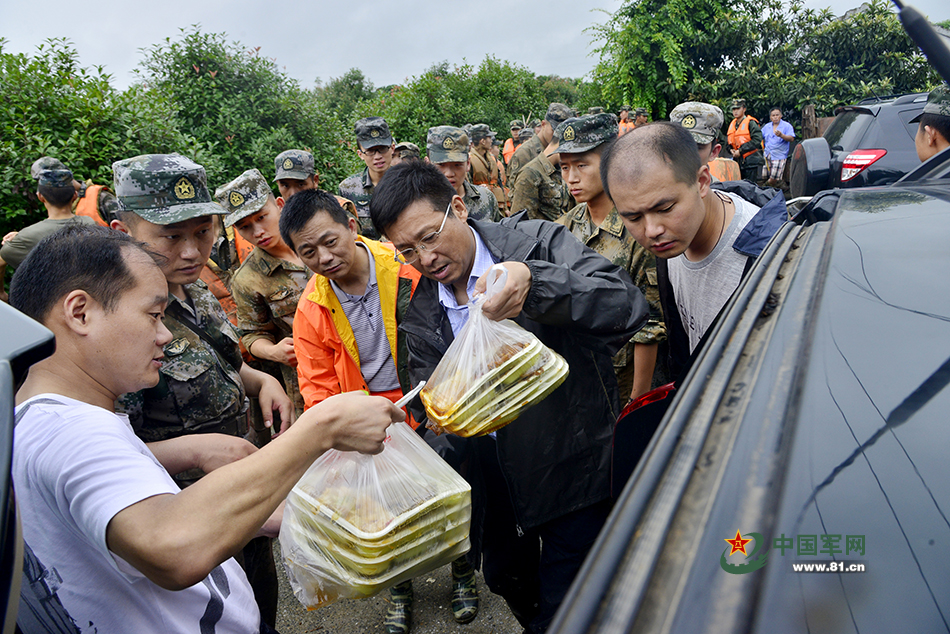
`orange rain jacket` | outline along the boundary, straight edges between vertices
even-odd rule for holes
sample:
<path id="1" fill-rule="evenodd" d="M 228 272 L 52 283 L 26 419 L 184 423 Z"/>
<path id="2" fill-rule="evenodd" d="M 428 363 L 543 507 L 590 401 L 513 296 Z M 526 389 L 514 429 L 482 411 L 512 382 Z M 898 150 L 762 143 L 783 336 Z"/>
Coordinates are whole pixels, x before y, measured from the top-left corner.
<path id="1" fill-rule="evenodd" d="M 307 409 L 332 395 L 355 390 L 369 390 L 360 371 L 359 356 L 353 331 L 338 299 L 326 277 L 318 274 L 311 278 L 301 297 L 293 323 L 294 341 L 300 390 Z M 403 265 L 395 261 L 393 249 L 388 245 L 358 236 L 357 239 L 367 245 L 374 258 L 384 326 L 403 389 L 407 388 L 406 353 L 403 337 L 397 334 L 397 325 L 406 311 L 420 277 L 419 272 L 410 265 Z M 378 394 L 396 401 L 401 395 L 401 389 Z"/>

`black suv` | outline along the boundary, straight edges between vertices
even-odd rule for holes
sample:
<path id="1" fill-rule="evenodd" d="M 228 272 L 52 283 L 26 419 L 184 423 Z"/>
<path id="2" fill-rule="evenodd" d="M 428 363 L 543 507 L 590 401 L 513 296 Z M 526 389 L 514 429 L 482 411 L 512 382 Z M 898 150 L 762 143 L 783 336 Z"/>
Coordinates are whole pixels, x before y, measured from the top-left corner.
<path id="1" fill-rule="evenodd" d="M 909 122 L 922 112 L 928 93 L 916 93 L 905 95 L 866 99 L 856 105 L 836 108 L 834 121 L 822 137 L 802 141 L 794 150 L 790 165 L 790 193 L 792 197 L 811 196 L 825 189 L 863 187 L 893 183 L 920 164 L 913 141 L 918 128 L 916 123 Z"/>

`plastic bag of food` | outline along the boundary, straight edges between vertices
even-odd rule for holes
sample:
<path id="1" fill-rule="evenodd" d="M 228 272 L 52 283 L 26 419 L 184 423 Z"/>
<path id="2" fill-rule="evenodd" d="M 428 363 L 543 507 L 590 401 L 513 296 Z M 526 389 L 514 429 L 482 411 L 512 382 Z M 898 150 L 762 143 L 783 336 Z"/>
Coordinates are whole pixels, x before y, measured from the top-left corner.
<path id="1" fill-rule="evenodd" d="M 354 452 L 329 451 L 315 461 L 288 496 L 280 532 L 282 557 L 294 594 L 304 606 L 313 609 L 342 598 L 363 598 L 451 562 L 470 549 L 471 487 L 405 423 L 394 423 L 389 429 L 382 453 L 370 456 Z"/>
<path id="2" fill-rule="evenodd" d="M 429 426 L 437 432 L 446 431 L 464 437 L 480 436 L 499 429 L 513 420 L 524 410 L 544 399 L 565 380 L 569 370 L 567 362 L 559 355 L 541 343 L 536 336 L 510 320 L 492 321 L 482 313 L 481 307 L 490 297 L 503 288 L 507 279 L 507 269 L 497 264 L 490 269 L 486 293 L 469 303 L 469 319 L 438 364 L 420 395 L 429 419 Z"/>

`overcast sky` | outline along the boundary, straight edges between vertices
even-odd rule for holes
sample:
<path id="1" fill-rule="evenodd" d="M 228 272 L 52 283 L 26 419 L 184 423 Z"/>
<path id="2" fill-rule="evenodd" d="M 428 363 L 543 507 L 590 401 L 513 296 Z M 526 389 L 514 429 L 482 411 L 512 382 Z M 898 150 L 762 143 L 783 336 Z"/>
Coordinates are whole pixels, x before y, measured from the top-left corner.
<path id="1" fill-rule="evenodd" d="M 114 76 L 113 85 L 123 89 L 135 80 L 132 71 L 141 59 L 140 49 L 179 35 L 179 29 L 200 23 L 203 32 L 222 32 L 249 48 L 260 46 L 260 54 L 276 59 L 281 68 L 309 89 L 319 77 L 324 83 L 356 66 L 377 86 L 402 83 L 440 61 L 478 65 L 487 54 L 525 66 L 536 74 L 581 77 L 592 69 L 597 60 L 590 54 L 594 45 L 585 29 L 608 19 L 598 8 L 612 13 L 622 5 L 621 0 L 591 0 L 571 3 L 565 0 L 484 0 L 477 2 L 406 0 L 391 2 L 348 0 L 290 3 L 244 0 L 165 0 L 137 3 L 115 0 L 97 0 L 84 4 L 69 0 L 44 0 L 36 5 L 15 0 L 0 0 L 0 37 L 5 38 L 4 51 L 31 54 L 46 38 L 67 37 L 73 42 L 83 66 L 102 66 Z M 933 21 L 950 20 L 950 3 L 946 0 L 910 0 Z M 862 0 L 806 0 L 806 7 L 831 7 L 839 16 Z"/>

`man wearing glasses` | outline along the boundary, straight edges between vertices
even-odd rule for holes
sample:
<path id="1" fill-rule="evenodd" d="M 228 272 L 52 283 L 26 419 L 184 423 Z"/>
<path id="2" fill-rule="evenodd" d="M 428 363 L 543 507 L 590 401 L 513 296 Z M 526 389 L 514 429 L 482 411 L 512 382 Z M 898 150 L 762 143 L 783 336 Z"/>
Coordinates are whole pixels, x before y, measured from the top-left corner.
<path id="1" fill-rule="evenodd" d="M 352 201 L 356 205 L 360 227 L 360 233 L 371 239 L 378 240 L 381 236 L 376 233 L 369 218 L 369 205 L 375 187 L 389 168 L 392 162 L 395 144 L 386 121 L 380 117 L 369 117 L 358 120 L 354 127 L 358 146 L 357 153 L 366 166 L 362 172 L 349 176 L 340 183 L 338 191 L 339 195 Z"/>
<path id="2" fill-rule="evenodd" d="M 432 165 L 413 163 L 395 166 L 379 184 L 370 207 L 374 225 L 391 239 L 401 262 L 409 263 L 422 275 L 399 328 L 408 349 L 408 375 L 413 386 L 428 378 L 468 319 L 468 302 L 474 293 L 485 289 L 486 273 L 493 264 L 502 264 L 509 274 L 504 288 L 481 307 L 490 320 L 512 319 L 566 359 L 571 369 L 565 383 L 498 432 L 458 443 L 465 476 L 473 487 L 473 524 L 471 533 L 475 562 L 480 549 L 485 580 L 492 591 L 502 596 L 528 633 L 544 633 L 610 511 L 609 464 L 613 425 L 619 412 L 618 389 L 611 358 L 646 322 L 649 307 L 625 271 L 582 244 L 563 225 L 516 216 L 494 223 L 469 220 L 464 203 L 447 179 Z M 418 398 L 411 405 L 416 421 L 424 421 L 425 412 Z"/>
<path id="3" fill-rule="evenodd" d="M 389 246 L 358 235 L 356 220 L 347 214 L 332 195 L 315 189 L 297 193 L 287 201 L 281 213 L 280 230 L 282 239 L 314 273 L 302 294 L 293 323 L 294 345 L 301 394 L 308 409 L 335 394 L 360 390 L 395 401 L 401 398 L 407 385 L 405 335 L 397 330 L 397 324 L 402 321 L 420 275 L 414 268 L 399 260 Z M 454 618 L 460 622 L 470 622 L 477 614 L 478 600 L 474 572 L 463 556 L 452 564 L 454 581 L 452 607 Z M 392 587 L 385 624 L 387 634 L 404 634 L 409 631 L 411 621 L 412 583 L 407 581 Z M 425 244 L 439 243 L 437 233 L 422 240 Z M 409 419 L 414 428 L 419 424 Z"/>

